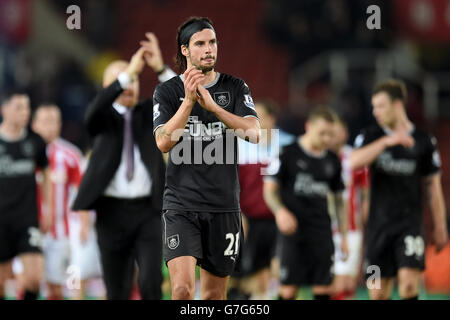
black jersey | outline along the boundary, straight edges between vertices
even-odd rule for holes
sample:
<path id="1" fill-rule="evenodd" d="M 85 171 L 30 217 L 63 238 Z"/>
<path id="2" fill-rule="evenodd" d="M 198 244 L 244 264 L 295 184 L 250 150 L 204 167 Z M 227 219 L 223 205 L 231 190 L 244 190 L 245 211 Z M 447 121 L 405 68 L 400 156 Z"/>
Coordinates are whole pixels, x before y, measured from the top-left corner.
<path id="1" fill-rule="evenodd" d="M 295 214 L 298 220 L 299 232 L 305 234 L 312 234 L 306 231 L 331 233 L 331 225 L 328 207 L 328 194 L 331 192 L 336 192 L 344 190 L 344 186 L 341 175 L 341 165 L 338 156 L 334 153 L 330 151 L 325 151 L 319 156 L 315 156 L 303 149 L 298 140 L 297 141 L 283 148 L 278 159 L 274 159 L 269 166 L 268 171 L 269 175 L 264 178 L 276 181 L 279 186 L 279 192 L 282 203 L 291 211 Z"/>
<path id="2" fill-rule="evenodd" d="M 369 224 L 392 227 L 392 222 L 399 222 L 409 224 L 421 224 L 423 220 L 422 209 L 422 177 L 437 173 L 440 169 L 440 156 L 437 147 L 437 143 L 435 137 L 415 127 L 411 133 L 415 143 L 412 148 L 406 148 L 400 145 L 387 148 L 377 157 L 370 167 L 371 194 Z M 371 143 L 389 133 L 389 129 L 383 129 L 376 125 L 363 130 L 355 139 L 355 147 L 360 147 Z"/>
<path id="3" fill-rule="evenodd" d="M 46 154 L 46 144 L 40 136 L 31 131 L 27 131 L 22 139 L 14 141 L 9 141 L 0 135 L 0 216 L 12 214 L 16 215 L 22 214 L 37 218 L 37 202 L 35 173 L 37 169 L 43 169 L 47 167 L 48 162 Z"/>
<path id="4" fill-rule="evenodd" d="M 214 114 L 206 110 L 196 103 L 191 112 L 182 137 L 170 152 L 166 174 L 166 184 L 164 194 L 163 209 L 206 212 L 232 212 L 239 211 L 239 187 L 237 157 L 237 138 Z M 249 89 L 243 80 L 224 74 L 218 73 L 216 79 L 209 85 L 205 87 L 218 105 L 231 113 L 243 117 L 257 117 Z M 183 80 L 183 76 L 181 75 L 156 86 L 153 100 L 154 131 L 172 118 L 180 106 L 185 96 Z"/>

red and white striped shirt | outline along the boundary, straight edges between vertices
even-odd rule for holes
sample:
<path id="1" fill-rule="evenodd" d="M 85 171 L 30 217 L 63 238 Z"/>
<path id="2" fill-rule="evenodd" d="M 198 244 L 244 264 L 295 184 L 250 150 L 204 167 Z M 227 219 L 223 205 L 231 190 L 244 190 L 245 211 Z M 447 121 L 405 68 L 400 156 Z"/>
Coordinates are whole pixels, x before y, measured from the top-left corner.
<path id="1" fill-rule="evenodd" d="M 346 188 L 343 195 L 345 200 L 348 201 L 348 231 L 360 230 L 361 226 L 362 212 L 362 206 L 358 192 L 363 188 L 368 188 L 369 184 L 369 177 L 368 168 L 357 170 L 352 170 L 350 167 L 350 156 L 354 149 L 350 146 L 346 145 L 341 152 L 340 157 L 342 169 L 342 177 Z M 333 232 L 338 232 L 336 222 L 333 227 Z"/>
<path id="2" fill-rule="evenodd" d="M 58 139 L 47 145 L 47 156 L 49 161 L 50 177 L 52 184 L 52 197 L 53 215 L 51 233 L 54 238 L 69 237 L 69 232 L 68 214 L 70 209 L 69 203 L 71 187 L 78 188 L 82 177 L 82 155 L 80 151 L 76 146 L 61 138 Z M 40 210 L 45 213 L 47 209 L 42 205 L 44 201 L 39 201 L 40 205 Z M 42 192 L 39 190 L 38 195 L 41 196 Z"/>

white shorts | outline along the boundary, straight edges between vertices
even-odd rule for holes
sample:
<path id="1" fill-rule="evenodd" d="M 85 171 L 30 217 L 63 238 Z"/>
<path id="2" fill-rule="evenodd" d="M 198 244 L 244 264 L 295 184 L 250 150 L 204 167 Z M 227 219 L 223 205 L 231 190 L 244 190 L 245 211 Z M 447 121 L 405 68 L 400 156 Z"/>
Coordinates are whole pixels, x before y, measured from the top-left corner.
<path id="1" fill-rule="evenodd" d="M 335 249 L 335 260 L 334 269 L 335 275 L 342 275 L 357 276 L 359 273 L 360 264 L 362 260 L 361 259 L 362 235 L 361 231 L 349 231 L 347 234 L 347 240 L 349 251 L 349 258 L 345 261 L 342 260 L 341 243 L 341 233 L 334 233 L 333 238 Z"/>
<path id="2" fill-rule="evenodd" d="M 85 280 L 102 276 L 100 259 L 100 255 L 97 242 L 97 236 L 94 227 L 91 227 L 86 242 L 82 243 L 79 236 L 81 227 L 80 221 L 76 218 L 69 219 L 70 229 L 70 267 L 72 268 L 72 272 L 75 272 L 80 275 L 80 280 Z"/>
<path id="3" fill-rule="evenodd" d="M 66 272 L 69 264 L 70 252 L 69 239 L 65 237 L 55 239 L 49 232 L 44 236 L 43 245 L 43 250 L 45 262 L 45 280 L 50 283 L 58 285 L 64 285 L 67 277 L 67 273 Z"/>

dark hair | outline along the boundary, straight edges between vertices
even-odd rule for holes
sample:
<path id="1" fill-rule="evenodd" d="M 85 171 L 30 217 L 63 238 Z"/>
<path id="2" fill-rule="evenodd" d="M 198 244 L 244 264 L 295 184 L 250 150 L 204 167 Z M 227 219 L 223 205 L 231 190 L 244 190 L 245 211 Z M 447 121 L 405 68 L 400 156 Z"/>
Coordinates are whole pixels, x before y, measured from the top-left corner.
<path id="1" fill-rule="evenodd" d="M 381 92 L 383 92 L 387 93 L 392 101 L 396 100 L 400 100 L 401 102 L 405 103 L 407 99 L 407 92 L 405 84 L 401 80 L 393 79 L 389 79 L 387 80 L 376 84 L 372 91 L 372 96 L 373 96 Z"/>
<path id="2" fill-rule="evenodd" d="M 255 101 L 255 105 L 258 104 L 262 106 L 267 113 L 267 114 L 271 116 L 276 117 L 278 109 L 278 105 L 273 100 L 267 99 L 262 99 L 264 100 L 259 100 Z"/>
<path id="3" fill-rule="evenodd" d="M 175 58 L 175 62 L 181 73 L 185 71 L 187 67 L 187 62 L 186 57 L 182 54 L 181 50 L 181 46 L 184 45 L 189 46 L 189 41 L 192 35 L 193 34 L 206 28 L 212 29 L 214 32 L 214 29 L 212 25 L 212 21 L 208 18 L 204 17 L 191 17 L 186 21 L 178 28 L 176 40 L 177 44 L 177 52 Z"/>
<path id="4" fill-rule="evenodd" d="M 335 111 L 328 107 L 320 106 L 315 108 L 310 112 L 308 116 L 307 121 L 311 122 L 314 121 L 318 119 L 322 119 L 328 122 L 333 123 L 337 120 L 337 115 Z"/>
<path id="5" fill-rule="evenodd" d="M 7 89 L 0 94 L 0 106 L 2 106 L 10 101 L 13 96 L 20 95 L 25 95 L 29 97 L 28 93 L 23 89 L 13 88 L 9 88 L 11 89 Z"/>

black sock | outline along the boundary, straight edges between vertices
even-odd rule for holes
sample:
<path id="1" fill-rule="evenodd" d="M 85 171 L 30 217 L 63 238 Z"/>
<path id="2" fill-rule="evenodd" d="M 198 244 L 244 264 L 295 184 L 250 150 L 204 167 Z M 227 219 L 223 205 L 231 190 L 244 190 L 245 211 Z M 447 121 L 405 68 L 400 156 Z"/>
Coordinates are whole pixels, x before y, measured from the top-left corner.
<path id="1" fill-rule="evenodd" d="M 37 292 L 33 292 L 26 290 L 24 295 L 23 300 L 37 300 L 37 296 L 38 294 Z"/>
<path id="2" fill-rule="evenodd" d="M 295 297 L 287 298 L 283 298 L 279 293 L 278 298 L 278 300 L 295 300 Z"/>
<path id="3" fill-rule="evenodd" d="M 411 298 L 405 298 L 401 300 L 418 300 L 418 294 L 417 296 L 409 297 Z"/>
<path id="4" fill-rule="evenodd" d="M 324 294 L 314 294 L 314 300 L 330 300 L 330 295 Z"/>

